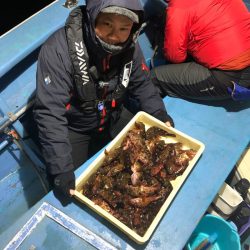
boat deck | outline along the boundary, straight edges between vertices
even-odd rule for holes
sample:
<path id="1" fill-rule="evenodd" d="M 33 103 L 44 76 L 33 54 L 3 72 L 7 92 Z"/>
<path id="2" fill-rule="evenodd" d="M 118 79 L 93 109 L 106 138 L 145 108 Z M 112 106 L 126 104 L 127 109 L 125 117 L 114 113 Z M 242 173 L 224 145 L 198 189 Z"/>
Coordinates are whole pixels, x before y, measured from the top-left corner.
<path id="1" fill-rule="evenodd" d="M 12 126 L 22 138 L 18 144 L 7 142 L 7 148 L 1 148 L 0 190 L 2 191 L 0 206 L 1 215 L 0 232 L 0 248 L 13 249 L 44 249 L 164 249 L 179 250 L 183 248 L 194 229 L 212 201 L 222 184 L 233 169 L 250 142 L 250 102 L 237 102 L 231 101 L 211 103 L 192 102 L 175 98 L 165 97 L 164 101 L 169 113 L 173 117 L 177 129 L 204 143 L 205 149 L 202 155 L 163 217 L 149 241 L 145 244 L 139 246 L 107 221 L 76 200 L 64 207 L 50 191 L 46 196 L 37 176 L 33 165 L 44 167 L 33 148 L 26 144 L 27 135 L 23 125 L 22 118 L 16 120 Z M 1 127 L 18 112 L 32 102 L 35 91 L 36 56 L 40 45 L 54 30 L 62 25 L 69 11 L 61 7 L 64 1 L 57 1 L 24 24 L 0 39 L 1 52 L 0 59 L 0 72 L 1 82 L 0 109 Z M 145 54 L 146 59 L 150 59 L 153 52 L 147 36 L 143 32 L 139 41 Z M 80 175 L 97 156 L 97 154 L 80 167 L 76 172 L 76 176 Z M 250 0 L 245 3 L 250 7 Z"/>

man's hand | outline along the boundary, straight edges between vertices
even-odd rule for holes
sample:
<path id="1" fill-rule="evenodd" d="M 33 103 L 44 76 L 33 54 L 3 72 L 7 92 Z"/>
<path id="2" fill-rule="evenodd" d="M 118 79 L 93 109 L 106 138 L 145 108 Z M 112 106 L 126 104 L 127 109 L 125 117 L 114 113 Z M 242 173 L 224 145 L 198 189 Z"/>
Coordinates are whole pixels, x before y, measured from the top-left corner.
<path id="1" fill-rule="evenodd" d="M 70 196 L 74 195 L 75 183 L 75 176 L 73 171 L 74 170 L 70 171 L 56 175 L 54 178 L 54 186 L 55 190 L 63 194 L 68 197 L 72 197 Z"/>

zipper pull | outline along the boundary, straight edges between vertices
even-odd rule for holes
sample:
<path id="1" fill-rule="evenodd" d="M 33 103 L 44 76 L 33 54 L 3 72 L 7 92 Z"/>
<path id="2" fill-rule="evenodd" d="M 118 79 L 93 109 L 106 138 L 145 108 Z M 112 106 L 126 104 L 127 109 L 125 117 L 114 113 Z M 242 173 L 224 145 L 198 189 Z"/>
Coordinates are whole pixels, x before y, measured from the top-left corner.
<path id="1" fill-rule="evenodd" d="M 117 107 L 116 106 L 116 102 L 115 99 L 112 99 L 111 106 L 113 108 Z"/>
<path id="2" fill-rule="evenodd" d="M 102 116 L 105 117 L 106 115 L 106 108 L 104 107 L 102 111 Z"/>

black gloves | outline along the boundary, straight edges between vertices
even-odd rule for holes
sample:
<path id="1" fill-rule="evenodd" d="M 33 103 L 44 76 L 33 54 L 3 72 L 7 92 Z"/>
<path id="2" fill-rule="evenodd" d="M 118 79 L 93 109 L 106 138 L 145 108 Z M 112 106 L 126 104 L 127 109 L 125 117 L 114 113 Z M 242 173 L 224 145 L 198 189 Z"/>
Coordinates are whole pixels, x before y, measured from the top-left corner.
<path id="1" fill-rule="evenodd" d="M 165 122 L 170 122 L 171 126 L 174 127 L 175 125 L 173 120 L 172 117 L 167 114 L 167 118 Z"/>
<path id="2" fill-rule="evenodd" d="M 172 118 L 166 111 L 161 110 L 157 112 L 158 113 L 153 114 L 153 116 L 165 123 L 168 122 L 170 123 L 173 128 L 175 126 L 174 122 Z"/>
<path id="3" fill-rule="evenodd" d="M 70 171 L 56 175 L 55 174 L 53 182 L 54 186 L 54 189 L 59 192 L 63 194 L 68 197 L 70 197 L 71 196 L 69 192 L 70 189 L 75 189 L 75 175 L 73 171 L 74 170 Z"/>

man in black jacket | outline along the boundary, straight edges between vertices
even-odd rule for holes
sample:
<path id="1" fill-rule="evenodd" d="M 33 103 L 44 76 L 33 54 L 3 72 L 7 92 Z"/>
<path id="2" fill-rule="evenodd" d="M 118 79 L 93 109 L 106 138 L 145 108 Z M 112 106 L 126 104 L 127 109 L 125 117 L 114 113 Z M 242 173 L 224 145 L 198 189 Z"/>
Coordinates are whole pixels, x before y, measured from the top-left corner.
<path id="1" fill-rule="evenodd" d="M 162 100 L 150 80 L 143 56 L 137 40 L 143 20 L 143 9 L 139 0 L 127 1 L 88 0 L 85 5 L 75 8 L 70 14 L 64 27 L 55 32 L 45 43 L 42 47 L 39 56 L 37 70 L 37 92 L 34 110 L 34 115 L 39 131 L 39 138 L 47 168 L 47 173 L 55 189 L 67 196 L 73 193 L 75 186 L 75 179 L 74 170 L 111 140 L 126 124 L 132 118 L 132 114 L 125 109 L 123 103 L 130 97 L 137 101 L 140 109 L 173 126 L 173 121 L 166 111 Z"/>

